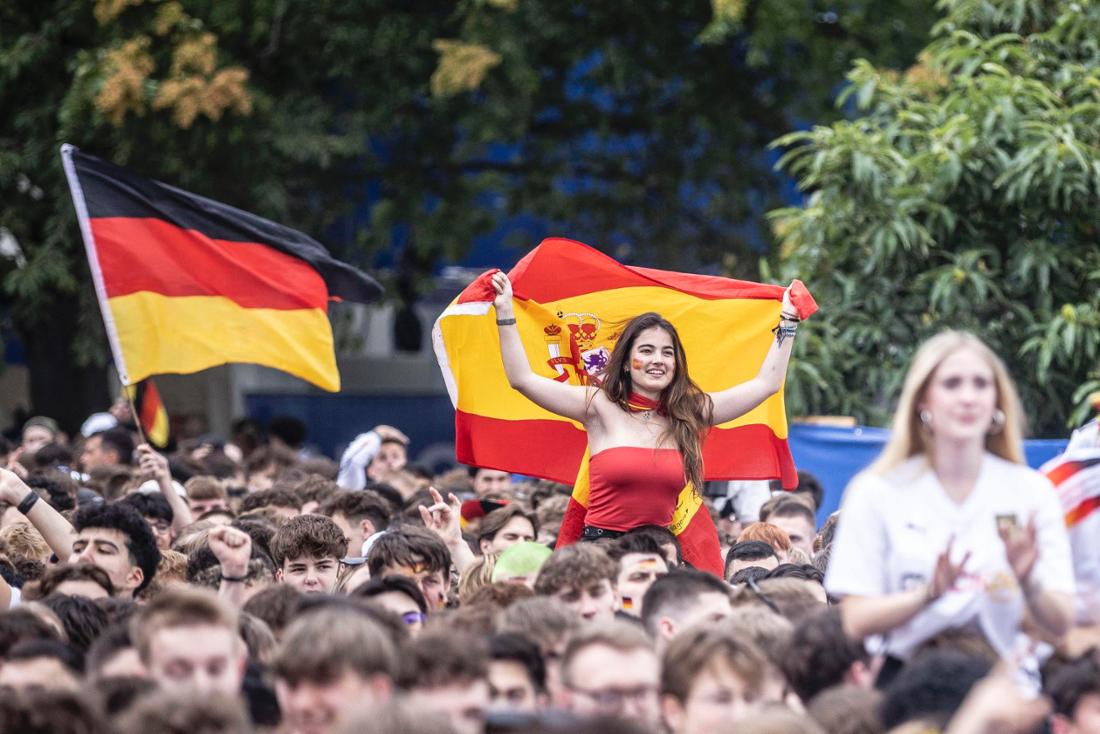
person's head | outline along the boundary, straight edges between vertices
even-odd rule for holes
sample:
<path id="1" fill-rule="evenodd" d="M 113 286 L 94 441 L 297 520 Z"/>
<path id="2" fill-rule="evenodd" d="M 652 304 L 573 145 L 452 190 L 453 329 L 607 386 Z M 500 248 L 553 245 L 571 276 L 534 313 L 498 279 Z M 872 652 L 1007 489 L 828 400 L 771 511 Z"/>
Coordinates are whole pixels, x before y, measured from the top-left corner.
<path id="1" fill-rule="evenodd" d="M 881 692 L 852 685 L 840 685 L 825 690 L 806 703 L 807 712 L 828 734 L 884 734 L 885 730 L 879 719 L 878 710 L 881 700 Z"/>
<path id="2" fill-rule="evenodd" d="M 338 580 L 341 562 L 347 551 L 347 539 L 341 529 L 329 518 L 317 515 L 302 515 L 290 519 L 277 530 L 271 542 L 272 557 L 276 564 L 276 580 L 293 586 L 305 593 L 329 593 L 334 589 Z"/>
<path id="3" fill-rule="evenodd" d="M 150 732 L 161 734 L 250 734 L 254 731 L 242 704 L 236 697 L 223 694 L 211 694 L 198 698 L 177 690 L 161 690 L 150 692 L 140 697 L 113 721 L 116 734 L 146 734 Z"/>
<path id="4" fill-rule="evenodd" d="M 555 551 L 542 566 L 535 581 L 534 591 L 540 595 L 555 597 L 570 606 L 585 620 L 612 619 L 619 606 L 618 592 L 615 585 L 619 574 L 619 564 L 610 558 L 604 549 L 592 543 L 578 543 Z"/>
<path id="5" fill-rule="evenodd" d="M 442 629 L 425 631 L 402 650 L 401 684 L 414 704 L 433 709 L 445 714 L 462 734 L 479 734 L 483 731 L 490 700 L 487 648 L 483 639 L 466 633 Z"/>
<path id="6" fill-rule="evenodd" d="M 80 689 L 84 662 L 81 654 L 68 645 L 57 640 L 39 640 L 24 641 L 13 646 L 5 656 L 0 671 L 0 687 L 21 690 L 30 688 L 70 690 L 75 691 Z"/>
<path id="7" fill-rule="evenodd" d="M 791 546 L 803 550 L 809 559 L 813 557 L 813 542 L 816 535 L 816 519 L 813 511 L 802 501 L 792 498 L 784 498 L 776 504 L 768 518 L 768 523 L 777 527 L 787 533 Z"/>
<path id="8" fill-rule="evenodd" d="M 388 530 L 374 541 L 369 552 L 367 561 L 372 578 L 379 578 L 395 574 L 407 575 L 416 582 L 428 604 L 429 610 L 444 608 L 446 601 L 451 560 L 450 554 L 445 544 L 435 533 L 422 527 L 404 525 Z"/>
<path id="9" fill-rule="evenodd" d="M 93 600 L 114 595 L 114 587 L 106 571 L 99 567 L 88 563 L 73 563 L 53 566 L 48 568 L 43 576 L 38 582 L 38 595 L 43 598 L 55 594 L 73 596 L 82 596 Z"/>
<path id="10" fill-rule="evenodd" d="M 110 730 L 93 698 L 78 691 L 32 688 L 27 690 L 6 692 L 0 699 L 0 731 L 24 734 L 107 734 Z"/>
<path id="11" fill-rule="evenodd" d="M 933 650 L 919 655 L 906 664 L 884 691 L 884 697 L 879 711 L 883 725 L 889 730 L 911 721 L 920 721 L 935 727 L 942 727 L 958 709 L 974 684 L 987 675 L 991 668 L 991 662 L 984 658 L 951 650 Z"/>
<path id="12" fill-rule="evenodd" d="M 659 720 L 658 690 L 660 675 L 659 661 L 650 640 L 636 624 L 613 620 L 596 622 L 585 626 L 570 638 L 566 646 L 561 665 L 562 688 L 555 704 L 580 716 L 587 717 L 602 715 L 617 716 L 652 726 Z"/>
<path id="13" fill-rule="evenodd" d="M 90 645 L 109 624 L 108 616 L 104 610 L 93 601 L 83 596 L 52 595 L 37 602 L 54 614 L 62 626 L 64 637 L 71 647 L 82 656 L 86 653 Z"/>
<path id="14" fill-rule="evenodd" d="M 39 531 L 31 525 L 25 522 L 19 522 L 0 529 L 0 545 L 5 555 L 11 558 L 21 557 L 26 559 L 45 562 L 50 556 L 52 551 Z"/>
<path id="15" fill-rule="evenodd" d="M 534 516 L 526 512 L 519 506 L 513 503 L 492 511 L 481 520 L 478 533 L 479 551 L 484 555 L 502 552 L 516 543 L 534 541 L 538 533 L 537 521 Z"/>
<path id="16" fill-rule="evenodd" d="M 382 441 L 378 451 L 367 468 L 367 478 L 372 481 L 380 481 L 385 477 L 393 472 L 403 469 L 407 463 L 407 446 L 405 442 L 395 437 L 386 437 Z"/>
<path id="17" fill-rule="evenodd" d="M 113 465 L 131 465 L 135 446 L 130 432 L 123 428 L 116 427 L 93 434 L 86 440 L 81 456 L 81 465 L 85 473 L 99 467 Z"/>
<path id="18" fill-rule="evenodd" d="M 754 581 L 736 589 L 733 595 L 733 604 L 737 607 L 745 605 L 764 606 L 795 623 L 804 617 L 827 606 L 827 597 L 819 580 L 789 576 L 775 578 L 767 577 Z M 810 570 L 819 573 L 809 565 Z M 781 566 L 777 569 L 783 569 L 787 566 Z M 799 569 L 799 573 L 808 573 Z"/>
<path id="19" fill-rule="evenodd" d="M 607 548 L 608 555 L 620 564 L 616 587 L 620 598 L 622 611 L 633 616 L 641 616 L 643 596 L 656 579 L 668 573 L 669 567 L 660 544 L 650 535 L 629 533 L 613 541 Z"/>
<path id="20" fill-rule="evenodd" d="M 152 581 L 160 560 L 156 537 L 149 525 L 139 512 L 131 506 L 117 503 L 87 504 L 78 510 L 73 521 L 76 537 L 73 543 L 71 562 L 88 562 L 107 572 L 117 596 L 135 597 Z"/>
<path id="21" fill-rule="evenodd" d="M 928 454 L 936 440 L 971 442 L 981 442 L 991 453 L 1014 463 L 1023 463 L 1022 438 L 1025 419 L 1016 389 L 1003 362 L 981 339 L 971 333 L 962 331 L 945 331 L 926 341 L 916 352 L 905 378 L 889 440 L 869 471 L 882 473 L 917 454 Z"/>
<path id="22" fill-rule="evenodd" d="M 247 486 L 250 492 L 260 491 L 270 489 L 279 473 L 296 462 L 296 454 L 284 447 L 268 446 L 262 446 L 249 453 L 245 462 L 245 470 Z"/>
<path id="23" fill-rule="evenodd" d="M 683 456 L 686 480 L 700 489 L 703 485 L 702 434 L 710 427 L 713 408 L 710 398 L 690 379 L 683 346 L 675 327 L 657 313 L 649 312 L 637 316 L 628 323 L 616 343 L 603 376 L 602 388 L 608 398 L 627 411 L 630 394 L 636 392 L 657 400 L 670 423 L 669 432 Z"/>
<path id="24" fill-rule="evenodd" d="M 730 589 L 723 581 L 707 573 L 692 569 L 677 569 L 655 581 L 645 594 L 642 604 L 643 610 L 642 619 L 647 631 L 663 647 L 681 631 L 695 624 L 718 621 L 731 614 Z"/>
<path id="25" fill-rule="evenodd" d="M 779 560 L 773 547 L 765 542 L 757 540 L 750 540 L 734 543 L 727 552 L 725 563 L 725 579 L 729 580 L 742 569 L 755 566 L 768 570 L 772 569 L 779 565 Z"/>
<path id="26" fill-rule="evenodd" d="M 164 689 L 193 691 L 201 694 L 214 693 L 235 696 L 239 692 L 247 657 L 247 650 L 239 635 L 237 613 L 211 591 L 192 588 L 167 590 L 145 605 L 130 622 L 131 638 L 150 676 Z"/>
<path id="27" fill-rule="evenodd" d="M 104 629 L 88 649 L 85 668 L 88 677 L 94 680 L 109 678 L 132 677 L 143 677 L 148 673 L 132 640 L 128 623 L 116 623 Z"/>
<path id="28" fill-rule="evenodd" d="M 243 611 L 256 617 L 266 623 L 277 639 L 281 639 L 285 630 L 292 622 L 304 595 L 294 587 L 283 584 L 276 584 L 257 593 L 246 601 L 242 608 Z"/>
<path id="29" fill-rule="evenodd" d="M 470 468 L 474 494 L 479 498 L 497 497 L 509 494 L 512 486 L 512 475 L 508 472 L 484 468 Z"/>
<path id="30" fill-rule="evenodd" d="M 184 486 L 187 496 L 187 502 L 193 517 L 197 518 L 213 510 L 229 510 L 228 492 L 222 481 L 215 477 L 202 475 L 193 477 L 187 480 Z"/>
<path id="31" fill-rule="evenodd" d="M 372 578 L 353 592 L 353 596 L 367 599 L 399 617 L 411 634 L 415 635 L 423 626 L 428 609 L 426 601 L 415 580 L 408 576 L 400 574 L 392 574 L 387 576 Z"/>
<path id="32" fill-rule="evenodd" d="M 551 698 L 557 700 L 561 693 L 561 662 L 567 640 L 582 624 L 580 617 L 574 610 L 559 600 L 547 597 L 537 597 L 517 602 L 501 612 L 497 625 L 497 632 L 521 634 L 537 644 L 546 669 L 546 688 Z"/>
<path id="33" fill-rule="evenodd" d="M 675 734 L 702 734 L 728 728 L 729 723 L 743 720 L 762 697 L 764 686 L 764 674 L 767 664 L 757 647 L 728 630 L 707 625 L 697 625 L 684 631 L 669 643 L 663 655 L 661 669 L 661 696 L 662 712 L 668 728 Z"/>
<path id="34" fill-rule="evenodd" d="M 1100 666 L 1094 648 L 1079 659 L 1061 667 L 1044 682 L 1044 691 L 1051 699 L 1053 705 L 1052 734 L 1100 734 Z"/>
<path id="35" fill-rule="evenodd" d="M 364 542 L 371 536 L 387 528 L 390 520 L 390 510 L 386 502 L 372 492 L 340 490 L 326 499 L 321 505 L 319 513 L 332 519 L 348 538 L 348 554 L 355 556 L 361 555 Z"/>
<path id="36" fill-rule="evenodd" d="M 155 534 L 158 550 L 165 551 L 169 549 L 173 540 L 172 533 L 173 512 L 166 498 L 160 494 L 136 492 L 128 495 L 119 500 L 119 504 L 126 504 L 135 508 L 147 522 Z"/>
<path id="37" fill-rule="evenodd" d="M 350 701 L 378 704 L 389 700 L 398 669 L 398 656 L 394 644 L 384 629 L 363 612 L 350 607 L 328 606 L 305 613 L 292 623 L 285 633 L 272 665 L 279 704 L 288 734 L 328 734 Z"/>
<path id="38" fill-rule="evenodd" d="M 873 678 L 868 669 L 869 657 L 861 641 L 853 640 L 845 633 L 838 608 L 833 607 L 819 610 L 801 619 L 795 627 L 790 642 L 789 648 L 782 661 L 783 671 L 791 688 L 807 703 L 816 695 L 827 688 L 843 684 L 850 684 L 868 688 L 873 684 Z"/>
<path id="39" fill-rule="evenodd" d="M 56 421 L 51 418 L 43 416 L 35 416 L 26 421 L 23 427 L 21 441 L 21 446 L 26 453 L 34 453 L 46 445 L 56 441 L 60 433 L 60 429 Z"/>
<path id="40" fill-rule="evenodd" d="M 545 702 L 546 684 L 546 670 L 538 646 L 529 637 L 513 633 L 500 633 L 489 639 L 488 681 L 490 685 L 490 705 L 492 710 L 533 712 L 541 709 Z"/>
<path id="41" fill-rule="evenodd" d="M 824 489 L 819 479 L 811 473 L 800 469 L 797 473 L 798 485 L 790 493 L 796 497 L 801 497 L 809 501 L 811 507 L 815 512 L 822 507 L 824 496 Z"/>
<path id="42" fill-rule="evenodd" d="M 737 543 L 755 540 L 764 542 L 772 547 L 780 563 L 787 562 L 791 544 L 790 538 L 784 530 L 768 522 L 756 522 L 746 526 L 737 539 Z"/>

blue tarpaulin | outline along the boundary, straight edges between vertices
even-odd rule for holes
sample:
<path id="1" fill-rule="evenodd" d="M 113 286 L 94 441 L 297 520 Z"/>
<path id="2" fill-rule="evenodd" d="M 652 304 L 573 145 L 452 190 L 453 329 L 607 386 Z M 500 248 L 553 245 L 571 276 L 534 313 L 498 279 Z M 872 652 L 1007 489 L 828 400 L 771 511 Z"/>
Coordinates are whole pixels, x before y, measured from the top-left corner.
<path id="1" fill-rule="evenodd" d="M 842 428 L 825 426 L 794 424 L 789 429 L 789 443 L 797 469 L 811 473 L 819 479 L 825 490 L 823 501 L 818 513 L 819 525 L 838 508 L 844 490 L 851 478 L 870 463 L 881 451 L 890 432 L 885 428 L 866 427 Z M 1037 439 L 1025 441 L 1025 453 L 1029 465 L 1036 468 L 1063 451 L 1068 440 L 1062 439 Z"/>

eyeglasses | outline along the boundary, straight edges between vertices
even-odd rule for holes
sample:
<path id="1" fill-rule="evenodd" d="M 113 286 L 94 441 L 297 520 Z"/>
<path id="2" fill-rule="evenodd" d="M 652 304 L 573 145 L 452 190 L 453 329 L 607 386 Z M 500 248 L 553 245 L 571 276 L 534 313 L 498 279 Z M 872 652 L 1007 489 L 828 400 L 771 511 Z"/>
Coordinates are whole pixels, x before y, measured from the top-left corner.
<path id="1" fill-rule="evenodd" d="M 426 618 L 425 614 L 418 611 L 412 611 L 401 614 L 401 618 L 403 623 L 409 626 L 424 622 Z"/>
<path id="2" fill-rule="evenodd" d="M 626 689 L 620 689 L 612 688 L 600 690 L 588 690 L 570 686 L 570 690 L 586 697 L 602 709 L 618 709 L 628 702 L 635 705 L 642 704 L 657 694 L 656 686 L 642 686 Z"/>

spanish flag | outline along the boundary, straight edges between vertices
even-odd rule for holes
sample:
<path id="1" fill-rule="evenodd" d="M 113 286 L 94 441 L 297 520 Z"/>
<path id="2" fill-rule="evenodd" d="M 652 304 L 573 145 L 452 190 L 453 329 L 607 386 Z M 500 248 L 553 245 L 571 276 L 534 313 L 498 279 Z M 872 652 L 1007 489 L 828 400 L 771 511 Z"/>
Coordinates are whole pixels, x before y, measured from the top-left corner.
<path id="1" fill-rule="evenodd" d="M 581 243 L 556 238 L 548 239 L 523 258 L 509 274 L 513 284 L 517 326 L 533 370 L 547 377 L 572 384 L 595 384 L 625 323 L 640 313 L 655 310 L 675 325 L 683 341 L 692 378 L 704 391 L 716 392 L 754 377 L 775 337 L 771 332 L 778 320 L 784 288 L 722 278 L 625 266 Z M 432 332 L 435 350 L 456 414 L 456 451 L 459 462 L 540 477 L 574 485 L 572 500 L 559 536 L 559 544 L 579 538 L 588 501 L 587 439 L 582 425 L 539 408 L 509 386 L 501 360 L 490 276 L 487 272 L 464 290 L 439 317 Z M 704 446 L 704 462 L 707 479 L 781 479 L 785 486 L 796 486 L 797 478 L 789 449 L 782 391 L 742 417 L 711 429 Z M 697 567 L 722 575 L 722 566 L 716 533 L 698 492 L 689 485 L 682 491 L 671 528 L 680 538 L 686 559 Z M 794 305 L 805 318 L 817 309 L 812 297 L 799 282 L 793 292 Z"/>
<path id="2" fill-rule="evenodd" d="M 151 375 L 163 373 L 186 374 L 230 362 L 254 363 L 286 371 L 329 391 L 339 390 L 332 331 L 326 312 L 329 300 L 374 301 L 382 288 L 367 275 L 332 258 L 321 244 L 301 233 L 233 207 L 137 175 L 64 144 L 61 152 L 116 367 L 124 386 L 137 383 Z"/>

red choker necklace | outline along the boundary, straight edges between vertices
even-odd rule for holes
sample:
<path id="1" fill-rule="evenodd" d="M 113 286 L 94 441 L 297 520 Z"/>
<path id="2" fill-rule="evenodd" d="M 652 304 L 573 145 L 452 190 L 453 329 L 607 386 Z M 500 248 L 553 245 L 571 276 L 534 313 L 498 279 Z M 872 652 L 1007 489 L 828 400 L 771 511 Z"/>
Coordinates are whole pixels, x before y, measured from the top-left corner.
<path id="1" fill-rule="evenodd" d="M 664 415 L 664 411 L 659 401 L 656 401 L 632 391 L 627 400 L 627 406 L 630 412 L 644 412 L 649 411 L 658 413 L 660 415 Z"/>

